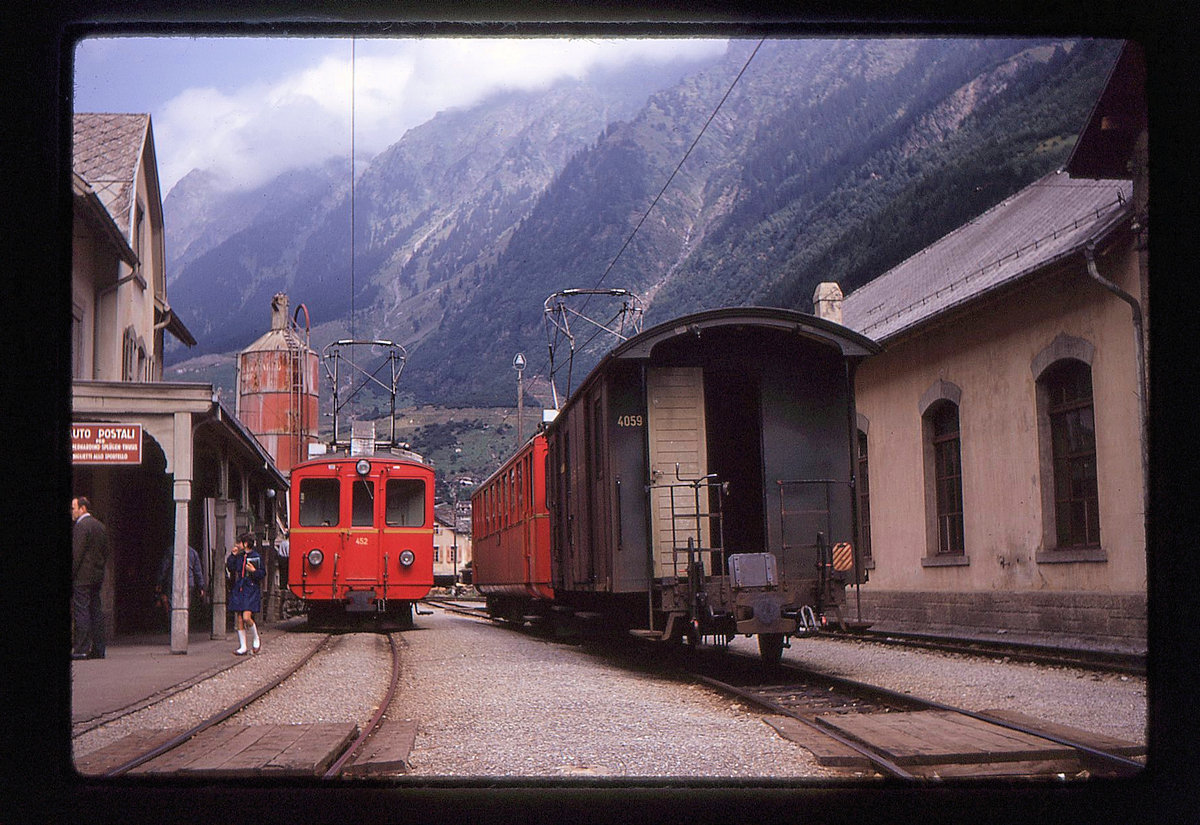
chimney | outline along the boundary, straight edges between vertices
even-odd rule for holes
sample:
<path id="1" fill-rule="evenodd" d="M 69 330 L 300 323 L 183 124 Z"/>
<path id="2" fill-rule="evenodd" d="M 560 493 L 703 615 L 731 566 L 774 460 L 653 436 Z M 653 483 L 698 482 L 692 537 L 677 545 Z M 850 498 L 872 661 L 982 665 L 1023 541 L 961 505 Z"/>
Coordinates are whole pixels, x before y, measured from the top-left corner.
<path id="1" fill-rule="evenodd" d="M 277 330 L 286 329 L 288 325 L 288 298 L 285 292 L 279 292 L 274 295 L 271 304 L 271 330 Z"/>
<path id="2" fill-rule="evenodd" d="M 820 318 L 840 324 L 842 323 L 842 305 L 843 293 L 836 282 L 821 282 L 816 288 L 813 295 L 813 314 Z"/>

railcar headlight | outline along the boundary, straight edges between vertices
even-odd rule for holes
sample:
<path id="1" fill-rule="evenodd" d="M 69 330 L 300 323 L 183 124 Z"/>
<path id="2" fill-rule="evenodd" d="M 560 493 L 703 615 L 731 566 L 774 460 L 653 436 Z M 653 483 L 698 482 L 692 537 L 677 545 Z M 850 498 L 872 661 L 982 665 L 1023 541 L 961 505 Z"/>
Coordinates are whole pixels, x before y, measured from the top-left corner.
<path id="1" fill-rule="evenodd" d="M 324 555 L 322 550 L 314 548 L 308 552 L 307 557 L 308 563 L 313 567 L 319 566 L 323 561 Z"/>
<path id="2" fill-rule="evenodd" d="M 402 567 L 409 567 L 415 562 L 415 555 L 411 549 L 404 549 L 399 556 L 399 561 Z"/>
<path id="3" fill-rule="evenodd" d="M 358 461 L 355 466 L 357 473 L 363 476 L 367 475 L 370 470 L 370 461 L 364 458 Z"/>

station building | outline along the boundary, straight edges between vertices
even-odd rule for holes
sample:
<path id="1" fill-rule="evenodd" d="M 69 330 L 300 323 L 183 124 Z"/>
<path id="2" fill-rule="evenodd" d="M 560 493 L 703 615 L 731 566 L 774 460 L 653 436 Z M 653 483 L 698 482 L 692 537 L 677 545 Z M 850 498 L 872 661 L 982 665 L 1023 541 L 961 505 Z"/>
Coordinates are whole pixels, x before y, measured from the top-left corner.
<path id="1" fill-rule="evenodd" d="M 862 619 L 882 628 L 974 635 L 1019 634 L 1058 643 L 1145 650 L 1147 636 L 1148 350 L 1147 170 L 1144 71 L 1141 54 L 1131 45 L 1122 55 L 1064 170 L 1047 175 L 842 299 L 835 284 L 822 284 L 814 298 L 816 310 L 883 344 L 885 350 L 862 364 L 856 382 L 859 441 L 860 546 L 871 574 L 857 596 Z"/>
<path id="2" fill-rule="evenodd" d="M 187 653 L 189 631 L 207 630 L 217 639 L 226 634 L 224 559 L 238 532 L 251 531 L 269 541 L 275 522 L 275 509 L 286 497 L 287 483 L 268 453 L 217 397 L 211 384 L 162 381 L 164 335 L 169 334 L 191 347 L 196 342 L 167 300 L 163 216 L 151 122 L 147 114 L 75 114 L 73 140 L 72 349 L 72 491 L 91 500 L 93 513 L 107 526 L 112 547 L 102 595 L 109 635 L 168 632 L 171 652 Z M 190 604 L 186 570 L 189 544 L 200 553 L 214 603 L 201 610 Z M 166 558 L 171 572 L 169 613 L 156 607 L 154 592 Z"/>

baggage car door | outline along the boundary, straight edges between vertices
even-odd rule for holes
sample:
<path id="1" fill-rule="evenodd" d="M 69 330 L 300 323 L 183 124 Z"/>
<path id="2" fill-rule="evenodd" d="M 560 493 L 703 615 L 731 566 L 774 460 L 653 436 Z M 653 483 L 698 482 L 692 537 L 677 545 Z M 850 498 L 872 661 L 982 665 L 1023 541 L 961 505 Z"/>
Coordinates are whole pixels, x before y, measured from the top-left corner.
<path id="1" fill-rule="evenodd" d="M 708 493 L 701 491 L 698 514 L 694 490 L 680 484 L 676 476 L 676 464 L 683 479 L 697 479 L 707 474 L 707 442 L 703 369 L 698 367 L 650 367 L 647 371 L 647 409 L 651 491 L 651 532 L 654 577 L 686 576 L 686 549 L 688 537 L 699 538 L 698 546 L 711 547 L 709 519 L 704 517 L 708 507 Z M 676 559 L 674 551 L 677 547 L 681 551 Z"/>

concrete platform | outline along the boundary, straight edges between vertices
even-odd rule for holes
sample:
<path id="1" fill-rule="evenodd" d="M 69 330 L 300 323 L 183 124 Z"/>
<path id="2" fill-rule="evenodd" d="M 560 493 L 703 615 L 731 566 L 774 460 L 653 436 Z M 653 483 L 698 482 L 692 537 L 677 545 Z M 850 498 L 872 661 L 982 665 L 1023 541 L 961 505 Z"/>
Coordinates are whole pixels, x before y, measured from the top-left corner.
<path id="1" fill-rule="evenodd" d="M 249 659 L 232 654 L 238 644 L 236 634 L 230 632 L 225 639 L 212 639 L 209 632 L 196 632 L 189 636 L 187 653 L 171 653 L 168 633 L 135 636 L 119 636 L 108 644 L 105 659 L 71 661 L 72 723 L 85 722 L 148 700 L 155 696 L 203 679 Z M 273 636 L 292 623 L 273 626 L 258 625 L 265 646 Z"/>

